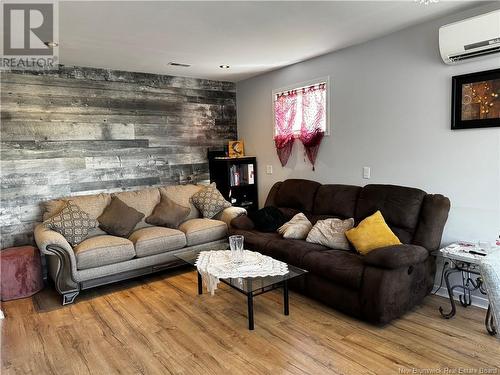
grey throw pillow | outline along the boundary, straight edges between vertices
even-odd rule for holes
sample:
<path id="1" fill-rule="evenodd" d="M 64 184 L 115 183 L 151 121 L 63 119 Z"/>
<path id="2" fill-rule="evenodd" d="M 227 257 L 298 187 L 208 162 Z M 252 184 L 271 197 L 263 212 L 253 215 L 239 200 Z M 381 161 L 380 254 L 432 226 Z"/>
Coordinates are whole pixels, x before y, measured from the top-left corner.
<path id="1" fill-rule="evenodd" d="M 141 221 L 144 216 L 144 214 L 129 206 L 115 196 L 113 196 L 110 204 L 106 208 L 102 214 L 98 217 L 99 227 L 109 234 L 121 237 L 129 237 L 137 224 Z"/>
<path id="2" fill-rule="evenodd" d="M 193 195 L 190 199 L 195 206 L 202 214 L 204 218 L 212 218 L 221 211 L 226 208 L 231 206 L 231 203 L 225 200 L 221 193 L 212 185 L 209 185 Z"/>
<path id="3" fill-rule="evenodd" d="M 176 203 L 164 194 L 161 195 L 161 200 L 155 207 L 151 215 L 146 218 L 145 222 L 151 225 L 160 226 L 176 229 L 186 218 L 189 214 L 191 210 L 190 207 L 185 207 Z"/>
<path id="4" fill-rule="evenodd" d="M 334 218 L 331 219 L 319 220 L 312 228 L 307 236 L 306 241 L 308 242 L 320 244 L 335 249 L 350 250 L 350 246 L 345 234 L 346 231 L 352 229 L 354 225 L 354 219 L 352 218 L 345 220 Z"/>
<path id="5" fill-rule="evenodd" d="M 42 223 L 44 226 L 63 235 L 70 245 L 75 246 L 84 240 L 88 235 L 90 229 L 96 228 L 99 223 L 86 212 L 80 209 L 80 207 L 70 201 L 63 208 L 60 212 Z"/>

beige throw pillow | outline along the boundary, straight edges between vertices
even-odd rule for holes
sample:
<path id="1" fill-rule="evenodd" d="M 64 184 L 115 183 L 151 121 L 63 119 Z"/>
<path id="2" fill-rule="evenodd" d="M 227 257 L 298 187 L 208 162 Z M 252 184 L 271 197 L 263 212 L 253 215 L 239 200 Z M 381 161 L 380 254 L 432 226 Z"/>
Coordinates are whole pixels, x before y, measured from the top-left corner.
<path id="1" fill-rule="evenodd" d="M 291 220 L 279 227 L 277 231 L 284 237 L 282 238 L 291 239 L 305 239 L 312 227 L 311 223 L 303 213 L 299 213 L 293 216 Z"/>
<path id="2" fill-rule="evenodd" d="M 345 220 L 334 218 L 331 219 L 319 220 L 314 226 L 309 233 L 306 240 L 308 242 L 319 244 L 335 249 L 350 250 L 350 246 L 345 234 L 346 231 L 352 229 L 354 225 L 354 219 L 352 218 Z"/>

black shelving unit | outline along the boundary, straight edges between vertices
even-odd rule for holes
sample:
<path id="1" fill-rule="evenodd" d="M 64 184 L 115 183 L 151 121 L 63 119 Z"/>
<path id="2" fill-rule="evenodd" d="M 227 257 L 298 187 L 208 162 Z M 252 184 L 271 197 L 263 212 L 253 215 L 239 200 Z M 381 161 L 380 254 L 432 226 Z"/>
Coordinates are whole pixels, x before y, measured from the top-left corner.
<path id="1" fill-rule="evenodd" d="M 250 211 L 258 210 L 257 170 L 256 157 L 248 157 L 232 158 L 215 155 L 209 153 L 209 158 L 210 180 L 216 183 L 218 189 L 222 194 L 233 206 L 242 207 Z"/>

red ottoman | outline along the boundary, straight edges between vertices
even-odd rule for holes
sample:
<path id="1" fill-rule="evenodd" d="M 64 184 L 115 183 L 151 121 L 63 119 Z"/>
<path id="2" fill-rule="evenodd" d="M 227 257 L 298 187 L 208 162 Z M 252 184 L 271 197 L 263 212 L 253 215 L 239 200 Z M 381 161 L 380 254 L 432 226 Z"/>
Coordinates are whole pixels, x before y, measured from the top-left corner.
<path id="1" fill-rule="evenodd" d="M 32 246 L 23 246 L 8 248 L 0 251 L 0 290 L 1 300 L 4 301 L 32 296 L 43 288 L 41 261 L 40 255 L 38 249 Z"/>

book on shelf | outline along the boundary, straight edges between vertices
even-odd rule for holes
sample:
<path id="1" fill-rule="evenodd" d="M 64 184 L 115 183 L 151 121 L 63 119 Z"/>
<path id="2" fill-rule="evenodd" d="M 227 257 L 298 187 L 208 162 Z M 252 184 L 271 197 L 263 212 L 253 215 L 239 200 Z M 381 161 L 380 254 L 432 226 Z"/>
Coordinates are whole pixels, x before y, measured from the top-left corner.
<path id="1" fill-rule="evenodd" d="M 253 184 L 255 183 L 254 170 L 254 165 L 252 164 L 248 164 L 248 182 L 249 184 Z"/>

